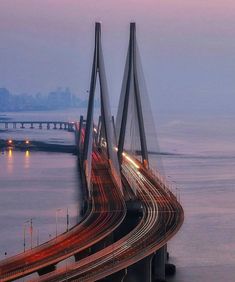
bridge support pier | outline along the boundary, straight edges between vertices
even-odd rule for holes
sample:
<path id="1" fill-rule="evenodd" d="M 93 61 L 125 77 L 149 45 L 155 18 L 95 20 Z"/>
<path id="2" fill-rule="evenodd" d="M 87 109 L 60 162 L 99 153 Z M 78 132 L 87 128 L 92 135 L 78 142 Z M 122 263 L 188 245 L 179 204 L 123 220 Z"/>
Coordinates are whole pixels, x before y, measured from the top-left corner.
<path id="1" fill-rule="evenodd" d="M 16 129 L 16 123 L 14 121 L 13 125 L 13 129 Z"/>
<path id="2" fill-rule="evenodd" d="M 153 276 L 153 281 L 160 282 L 164 282 L 166 278 L 166 269 L 165 265 L 166 265 L 167 256 L 166 245 L 165 245 L 159 249 L 155 254 L 153 258 L 152 264 Z"/>
<path id="3" fill-rule="evenodd" d="M 127 268 L 125 278 L 121 281 L 126 282 L 152 282 L 152 263 L 153 255 L 151 255 L 147 257 L 138 262 Z"/>
<path id="4" fill-rule="evenodd" d="M 77 148 L 77 152 L 79 155 L 79 157 L 81 157 L 82 149 L 81 147 L 80 149 L 81 143 L 82 130 L 83 126 L 83 117 L 81 114 L 80 118 L 79 125 L 78 129 L 76 126 L 75 133 L 75 140 Z"/>
<path id="5" fill-rule="evenodd" d="M 39 124 L 39 129 L 42 129 L 42 123 Z"/>
<path id="6" fill-rule="evenodd" d="M 5 129 L 8 129 L 8 123 L 5 123 Z"/>
<path id="7" fill-rule="evenodd" d="M 21 128 L 24 129 L 25 128 L 24 123 L 21 123 Z"/>
<path id="8" fill-rule="evenodd" d="M 69 132 L 73 132 L 73 124 L 72 123 L 68 123 L 68 130 Z"/>
<path id="9" fill-rule="evenodd" d="M 30 129 L 34 129 L 34 126 L 32 122 L 30 128 Z"/>
<path id="10" fill-rule="evenodd" d="M 50 127 L 50 124 L 48 122 L 47 124 L 47 128 L 49 131 Z"/>

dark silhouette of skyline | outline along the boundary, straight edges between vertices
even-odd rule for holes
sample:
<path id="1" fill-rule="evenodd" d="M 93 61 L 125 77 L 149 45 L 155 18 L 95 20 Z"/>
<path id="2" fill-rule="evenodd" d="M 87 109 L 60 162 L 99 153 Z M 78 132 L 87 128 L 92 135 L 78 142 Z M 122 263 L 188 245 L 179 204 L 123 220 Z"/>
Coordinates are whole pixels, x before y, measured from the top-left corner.
<path id="1" fill-rule="evenodd" d="M 37 94 L 33 95 L 25 93 L 20 94 L 16 95 L 12 93 L 6 88 L 0 88 L 0 112 L 8 112 L 29 111 L 55 110 L 73 108 L 75 107 L 82 108 L 86 107 L 88 102 L 87 99 L 83 99 L 76 95 L 72 93 L 68 87 L 65 88 L 59 87 L 55 90 L 51 91 L 47 94 L 41 94 L 39 91 Z M 99 104 L 98 100 L 95 101 L 95 107 Z"/>

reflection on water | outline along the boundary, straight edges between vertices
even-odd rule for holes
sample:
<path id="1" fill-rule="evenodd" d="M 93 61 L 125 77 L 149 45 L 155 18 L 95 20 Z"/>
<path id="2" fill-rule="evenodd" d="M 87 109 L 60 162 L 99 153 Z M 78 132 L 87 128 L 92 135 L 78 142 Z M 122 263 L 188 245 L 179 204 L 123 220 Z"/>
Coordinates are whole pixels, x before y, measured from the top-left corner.
<path id="1" fill-rule="evenodd" d="M 10 147 L 8 150 L 8 158 L 11 159 L 12 157 L 12 149 Z"/>
<path id="2" fill-rule="evenodd" d="M 24 164 L 24 168 L 27 169 L 29 168 L 30 164 L 30 151 L 27 149 L 25 152 Z"/>
<path id="3" fill-rule="evenodd" d="M 13 167 L 14 163 L 13 152 L 12 148 L 8 148 L 7 153 L 7 171 L 9 174 L 10 176 L 13 172 Z"/>
<path id="4" fill-rule="evenodd" d="M 14 150 L 11 148 L 7 148 L 5 152 L 5 150 L 2 151 L 2 155 L 6 154 L 7 156 L 7 171 L 9 174 L 10 176 L 13 172 L 14 168 Z M 30 164 L 30 151 L 27 149 L 24 153 L 24 160 L 23 164 L 25 169 L 29 168 Z"/>
<path id="5" fill-rule="evenodd" d="M 25 153 L 25 158 L 26 160 L 29 159 L 30 155 L 30 151 L 28 150 L 26 150 Z"/>
<path id="6" fill-rule="evenodd" d="M 69 215 L 69 227 L 72 227 L 78 221 L 78 213 L 81 205 L 80 201 L 78 177 L 76 162 L 76 156 L 60 153 L 46 153 L 27 150 L 20 152 L 8 147 L 0 156 L 0 226 L 4 226 L 0 231 L 0 259 L 4 259 L 6 251 L 8 256 L 23 251 L 25 241 L 25 248 L 28 249 L 38 244 L 46 241 L 58 234 L 67 230 L 67 212 Z M 61 211 L 56 215 L 58 209 Z"/>

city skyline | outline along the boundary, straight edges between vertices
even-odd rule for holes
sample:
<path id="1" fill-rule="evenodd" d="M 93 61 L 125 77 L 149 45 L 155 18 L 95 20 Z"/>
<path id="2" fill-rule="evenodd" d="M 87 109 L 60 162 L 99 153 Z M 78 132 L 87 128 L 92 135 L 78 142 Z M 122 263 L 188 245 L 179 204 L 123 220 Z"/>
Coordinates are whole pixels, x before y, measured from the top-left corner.
<path id="1" fill-rule="evenodd" d="M 39 91 L 33 94 L 23 93 L 18 94 L 12 93 L 6 88 L 0 88 L 0 113 L 8 112 L 33 111 L 31 110 L 37 111 L 48 110 L 48 111 L 52 110 L 56 110 L 72 108 L 86 108 L 88 103 L 88 98 L 81 98 L 78 93 L 72 93 L 68 87 L 63 88 L 58 86 L 56 89 L 47 93 L 42 93 Z M 95 99 L 95 107 L 99 106 L 99 99 Z"/>

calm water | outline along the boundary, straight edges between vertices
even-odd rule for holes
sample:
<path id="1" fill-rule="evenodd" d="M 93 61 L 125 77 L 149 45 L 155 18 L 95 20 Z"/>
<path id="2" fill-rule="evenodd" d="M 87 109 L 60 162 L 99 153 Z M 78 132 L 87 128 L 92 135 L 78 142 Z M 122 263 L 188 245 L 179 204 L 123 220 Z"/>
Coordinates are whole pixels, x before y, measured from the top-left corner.
<path id="1" fill-rule="evenodd" d="M 180 192 L 180 199 L 185 211 L 185 221 L 181 230 L 169 244 L 171 261 L 177 265 L 177 275 L 169 281 L 180 282 L 199 282 L 203 281 L 216 282 L 226 281 L 231 282 L 235 281 L 235 203 L 235 145 L 234 141 L 235 123 L 235 116 L 207 117 L 196 118 L 192 116 L 174 115 L 170 116 L 158 115 L 157 120 L 157 129 L 161 151 L 171 153 L 162 157 L 161 161 L 164 166 L 166 178 L 176 183 Z M 80 198 L 77 192 L 78 180 L 76 169 L 76 158 L 69 154 L 5 151 L 0 157 L 0 255 L 2 259 L 6 250 L 10 255 L 23 249 L 23 225 L 28 219 L 33 218 L 34 234 L 34 245 L 37 244 L 37 230 L 39 230 L 39 238 L 41 242 L 55 235 L 56 223 L 56 212 L 58 217 L 58 231 L 63 232 L 66 227 L 66 210 L 68 206 L 71 214 L 71 225 L 76 222 L 78 206 L 76 200 Z M 23 132 L 18 129 L 17 133 L 9 132 L 3 137 L 16 135 L 24 138 L 26 134 L 33 139 L 41 138 L 49 142 L 57 142 L 70 143 L 74 142 L 72 133 L 49 130 L 51 131 L 27 130 Z M 67 117 L 66 113 L 50 113 L 50 117 L 55 119 Z M 27 230 L 26 246 L 30 247 L 29 229 Z M 72 112 L 68 119 L 78 118 L 79 114 Z M 26 120 L 32 115 L 38 120 L 38 114 L 26 114 Z M 27 228 L 30 224 L 26 223 Z M 14 118 L 18 118 L 17 114 Z"/>
<path id="2" fill-rule="evenodd" d="M 24 237 L 24 228 L 25 232 L 26 249 L 31 247 L 31 234 L 30 223 L 31 217 L 33 222 L 33 246 L 48 240 L 56 235 L 56 228 L 58 233 L 65 232 L 67 225 L 67 209 L 69 216 L 69 227 L 73 226 L 77 221 L 79 217 L 79 212 L 81 207 L 79 185 L 79 176 L 77 172 L 76 157 L 71 154 L 59 153 L 38 152 L 29 150 L 19 151 L 6 149 L 0 152 L 0 259 L 4 258 L 7 251 L 7 256 L 23 251 Z M 21 140 L 28 138 L 31 140 L 39 140 L 51 143 L 74 144 L 74 134 L 63 130 L 51 130 L 27 129 L 8 130 L 10 131 L 0 133 L 1 138 L 11 138 Z M 57 112 L 51 113 L 19 113 L 6 115 L 14 120 L 65 120 L 65 113 Z M 66 121 L 71 119 L 66 112 Z"/>
<path id="3" fill-rule="evenodd" d="M 235 281 L 235 202 L 235 133 L 235 116 L 209 117 L 204 117 L 198 118 L 177 116 L 165 119 L 159 128 L 159 136 L 161 148 L 166 151 L 178 154 L 179 155 L 166 156 L 162 158 L 166 174 L 170 176 L 177 184 L 180 189 L 180 193 L 181 201 L 185 211 L 185 221 L 181 230 L 169 244 L 169 249 L 171 258 L 171 262 L 175 263 L 177 267 L 177 274 L 174 279 L 168 281 L 181 282 L 199 282 L 203 281 L 218 282 L 224 281 L 229 282 Z"/>
<path id="4" fill-rule="evenodd" d="M 30 248 L 30 225 L 29 220 L 33 218 L 33 245 L 36 246 L 38 239 L 40 243 L 45 241 L 54 236 L 56 231 L 56 215 L 57 217 L 57 225 L 58 233 L 66 231 L 66 216 L 68 207 L 70 218 L 70 226 L 76 223 L 79 206 L 77 203 L 78 196 L 78 183 L 76 167 L 76 160 L 75 156 L 64 154 L 54 153 L 32 152 L 28 151 L 22 152 L 12 150 L 8 150 L 1 154 L 0 159 L 0 224 L 1 228 L 0 235 L 0 257 L 3 258 L 6 252 L 10 255 L 23 251 L 23 243 L 24 223 L 26 231 L 26 248 Z"/>

